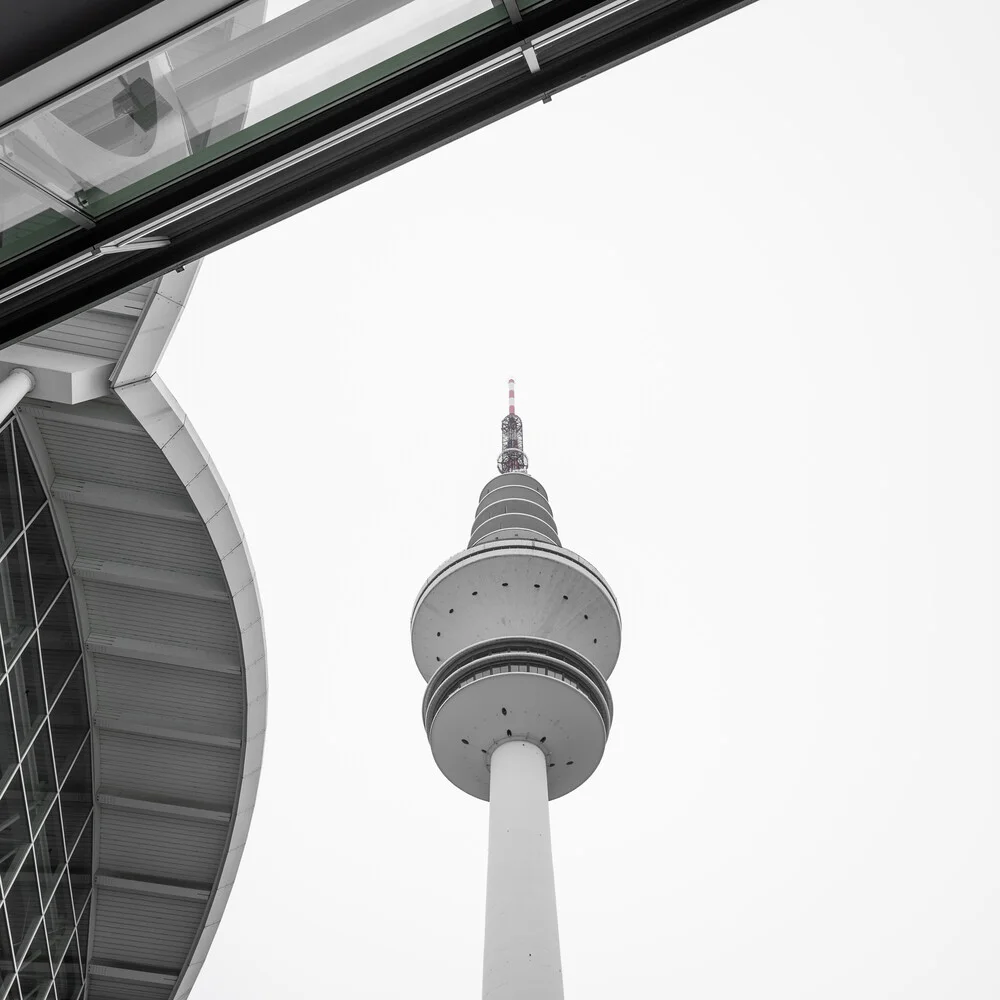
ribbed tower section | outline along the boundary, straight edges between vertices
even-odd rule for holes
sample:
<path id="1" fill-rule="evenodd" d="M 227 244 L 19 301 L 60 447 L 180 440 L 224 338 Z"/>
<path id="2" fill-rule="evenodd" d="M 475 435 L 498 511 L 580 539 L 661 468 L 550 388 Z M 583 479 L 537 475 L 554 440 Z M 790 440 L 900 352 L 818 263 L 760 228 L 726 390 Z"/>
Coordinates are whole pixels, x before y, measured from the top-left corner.
<path id="1" fill-rule="evenodd" d="M 602 758 L 612 719 L 612 701 L 607 682 L 620 653 L 621 623 L 616 599 L 597 569 L 561 545 L 545 489 L 526 472 L 527 461 L 489 481 L 480 496 L 468 548 L 449 559 L 428 580 L 418 595 L 410 623 L 413 656 L 428 684 L 423 704 L 423 720 L 435 761 L 448 779 L 472 796 L 491 802 L 483 983 L 483 1000 L 560 1000 L 563 995 L 547 802 L 573 791 L 593 773 Z M 503 462 L 508 440 L 505 418 Z"/>

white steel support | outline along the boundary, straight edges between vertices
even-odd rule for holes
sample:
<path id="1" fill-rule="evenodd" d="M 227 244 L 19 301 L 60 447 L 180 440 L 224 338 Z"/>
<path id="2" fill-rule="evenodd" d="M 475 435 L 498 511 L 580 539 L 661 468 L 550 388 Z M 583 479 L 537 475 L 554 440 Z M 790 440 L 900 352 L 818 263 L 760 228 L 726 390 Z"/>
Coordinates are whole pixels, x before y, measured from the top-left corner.
<path id="1" fill-rule="evenodd" d="M 0 421 L 5 420 L 13 411 L 18 404 L 35 386 L 35 378 L 30 372 L 22 368 L 15 368 L 4 378 L 0 382 Z"/>
<path id="2" fill-rule="evenodd" d="M 490 758 L 490 819 L 483 985 L 483 1000 L 562 1000 L 563 992 L 548 807 L 547 760 L 539 747 L 526 741 L 514 740 L 500 744 Z"/>

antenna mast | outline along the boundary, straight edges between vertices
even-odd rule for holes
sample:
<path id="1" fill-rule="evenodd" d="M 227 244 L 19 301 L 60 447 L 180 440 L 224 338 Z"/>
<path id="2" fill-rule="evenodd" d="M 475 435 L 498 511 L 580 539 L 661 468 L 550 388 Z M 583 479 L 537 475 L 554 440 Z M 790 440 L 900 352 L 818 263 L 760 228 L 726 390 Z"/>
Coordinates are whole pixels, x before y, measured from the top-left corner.
<path id="1" fill-rule="evenodd" d="M 523 450 L 523 427 L 521 419 L 515 413 L 515 406 L 514 379 L 508 379 L 508 392 L 509 410 L 508 414 L 501 423 L 502 439 L 502 450 L 497 461 L 498 470 L 502 473 L 521 472 L 526 471 L 528 467 L 528 459 Z"/>

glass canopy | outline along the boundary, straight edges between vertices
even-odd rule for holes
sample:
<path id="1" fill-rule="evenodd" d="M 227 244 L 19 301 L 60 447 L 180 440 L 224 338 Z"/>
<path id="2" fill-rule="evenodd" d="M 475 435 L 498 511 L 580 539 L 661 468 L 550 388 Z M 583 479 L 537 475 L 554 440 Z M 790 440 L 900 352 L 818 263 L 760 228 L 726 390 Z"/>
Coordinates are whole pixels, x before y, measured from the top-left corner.
<path id="1" fill-rule="evenodd" d="M 248 0 L 15 121 L 0 125 L 0 346 L 41 330 L 420 155 L 508 114 L 543 100 L 621 62 L 748 5 L 755 0 L 270 0 Z"/>
<path id="2" fill-rule="evenodd" d="M 508 18 L 505 8 L 482 0 L 280 0 L 249 2 L 58 102 L 0 130 L 0 263 L 67 232 L 93 225 L 110 211 L 251 143 Z"/>

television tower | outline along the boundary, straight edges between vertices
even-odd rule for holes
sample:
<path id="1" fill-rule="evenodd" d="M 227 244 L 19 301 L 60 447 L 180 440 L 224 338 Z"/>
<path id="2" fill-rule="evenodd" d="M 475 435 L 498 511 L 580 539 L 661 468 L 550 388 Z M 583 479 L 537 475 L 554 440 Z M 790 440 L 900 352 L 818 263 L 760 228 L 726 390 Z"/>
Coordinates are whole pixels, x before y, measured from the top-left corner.
<path id="1" fill-rule="evenodd" d="M 468 547 L 444 563 L 422 587 L 410 619 L 413 656 L 428 685 L 422 712 L 434 759 L 447 778 L 466 793 L 490 802 L 483 1000 L 561 1000 L 563 993 L 549 822 L 548 801 L 571 792 L 593 773 L 602 757 L 612 719 L 612 701 L 607 682 L 620 652 L 621 623 L 616 599 L 600 574 L 580 557 L 562 547 L 545 490 L 527 471 L 522 422 L 515 412 L 514 381 L 509 381 L 509 412 L 502 422 L 502 448 L 497 464 L 500 472 L 481 492 Z"/>

